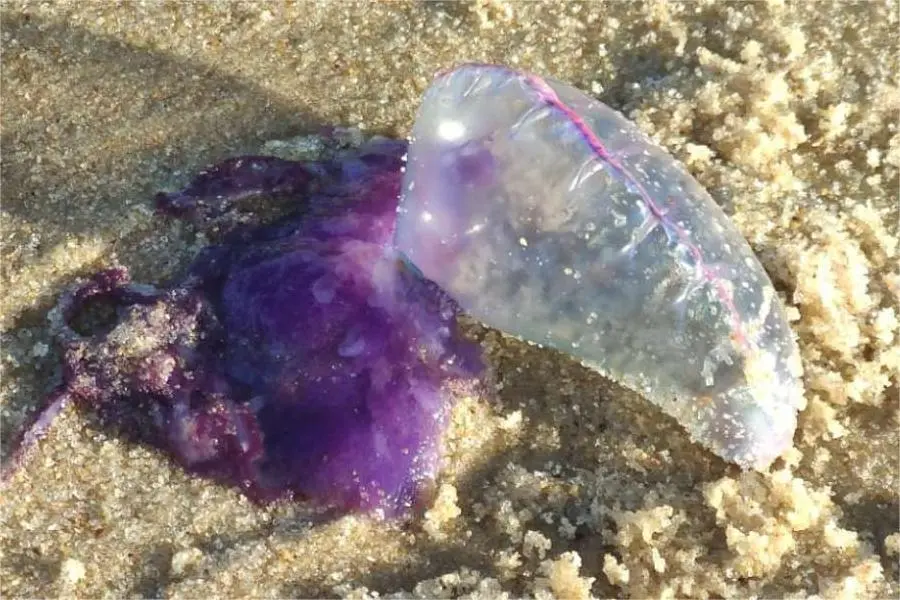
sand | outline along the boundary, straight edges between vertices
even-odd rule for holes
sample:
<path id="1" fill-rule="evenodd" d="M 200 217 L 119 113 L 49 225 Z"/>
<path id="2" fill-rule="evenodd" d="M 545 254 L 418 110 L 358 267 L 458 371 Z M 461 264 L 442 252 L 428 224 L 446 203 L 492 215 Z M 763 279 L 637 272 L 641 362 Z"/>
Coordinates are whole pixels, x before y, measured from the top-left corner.
<path id="1" fill-rule="evenodd" d="M 733 218 L 765 264 L 795 319 L 804 363 L 807 402 L 792 450 L 767 473 L 744 473 L 691 443 L 681 428 L 645 401 L 560 355 L 523 345 L 470 322 L 467 331 L 483 340 L 496 375 L 496 393 L 460 402 L 449 439 L 447 466 L 426 514 L 402 526 L 354 516 L 317 524 L 295 503 L 260 509 L 231 489 L 188 477 L 159 453 L 119 438 L 89 412 L 67 411 L 24 470 L 2 491 L 0 593 L 5 597 L 247 597 L 298 596 L 543 597 L 895 597 L 899 596 L 898 401 L 900 282 L 897 261 L 899 152 L 898 3 L 450 3 L 146 4 L 5 2 L 2 7 L 2 423 L 4 455 L 12 433 L 59 380 L 59 354 L 47 328 L 46 315 L 62 288 L 105 265 L 125 264 L 138 280 L 161 284 L 178 278 L 205 240 L 188 227 L 152 215 L 152 192 L 179 185 L 205 164 L 331 124 L 402 136 L 408 132 L 420 95 L 436 70 L 464 60 L 500 62 L 570 81 L 630 116 L 682 161 Z"/>

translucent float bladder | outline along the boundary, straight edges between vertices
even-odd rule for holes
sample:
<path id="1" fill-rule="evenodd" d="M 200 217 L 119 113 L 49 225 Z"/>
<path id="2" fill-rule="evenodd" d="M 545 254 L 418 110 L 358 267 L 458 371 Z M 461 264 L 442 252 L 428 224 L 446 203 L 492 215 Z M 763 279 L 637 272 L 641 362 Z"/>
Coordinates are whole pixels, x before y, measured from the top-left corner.
<path id="1" fill-rule="evenodd" d="M 493 65 L 466 65 L 439 75 L 425 95 L 412 131 L 395 240 L 398 249 L 428 278 L 440 285 L 472 316 L 511 335 L 569 353 L 587 365 L 645 396 L 679 421 L 697 442 L 743 467 L 764 468 L 792 444 L 797 412 L 803 405 L 799 353 L 782 306 L 765 271 L 740 233 L 706 192 L 680 164 L 619 113 L 565 83 Z"/>

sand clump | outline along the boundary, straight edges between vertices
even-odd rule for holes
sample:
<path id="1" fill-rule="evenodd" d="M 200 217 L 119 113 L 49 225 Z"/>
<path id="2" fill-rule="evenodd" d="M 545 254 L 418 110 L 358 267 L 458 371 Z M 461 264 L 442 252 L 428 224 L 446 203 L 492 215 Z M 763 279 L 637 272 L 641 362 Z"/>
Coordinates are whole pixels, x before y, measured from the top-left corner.
<path id="1" fill-rule="evenodd" d="M 134 6 L 131 13 L 114 7 L 20 2 L 3 4 L 3 146 L 2 377 L 0 381 L 4 435 L 20 424 L 58 380 L 58 354 L 44 319 L 55 298 L 76 277 L 117 262 L 129 266 L 137 280 L 159 283 L 182 272 L 205 241 L 185 226 L 153 218 L 149 200 L 157 189 L 178 186 L 205 164 L 330 124 L 396 135 L 407 134 L 420 96 L 435 71 L 464 60 L 500 62 L 570 81 L 625 113 L 681 160 L 728 212 L 761 258 L 791 316 L 801 349 L 807 400 L 793 449 L 767 473 L 744 473 L 691 443 L 684 431 L 644 400 L 557 354 L 533 348 L 469 322 L 465 330 L 484 344 L 494 377 L 488 394 L 459 402 L 447 442 L 447 468 L 418 519 L 399 525 L 356 516 L 323 522 L 300 503 L 255 507 L 237 492 L 186 475 L 156 452 L 118 436 L 89 412 L 67 411 L 0 503 L 0 592 L 6 597 L 80 596 L 437 598 L 738 597 L 886 598 L 900 596 L 898 472 L 900 293 L 898 246 L 900 152 L 897 11 L 891 3 L 532 3 L 481 1 L 472 3 L 245 5 Z"/>

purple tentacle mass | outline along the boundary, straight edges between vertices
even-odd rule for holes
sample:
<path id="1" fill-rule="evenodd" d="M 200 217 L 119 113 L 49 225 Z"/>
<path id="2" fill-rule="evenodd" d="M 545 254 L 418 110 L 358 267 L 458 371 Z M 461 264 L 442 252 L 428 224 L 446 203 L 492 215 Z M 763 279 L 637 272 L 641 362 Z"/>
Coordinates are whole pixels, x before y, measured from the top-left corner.
<path id="1" fill-rule="evenodd" d="M 68 402 L 123 411 L 144 407 L 153 425 L 141 437 L 165 450 L 190 471 L 236 485 L 260 502 L 296 495 L 335 510 L 377 511 L 388 516 L 406 512 L 438 470 L 441 440 L 454 395 L 473 391 L 483 368 L 479 348 L 456 333 L 456 305 L 441 291 L 409 270 L 391 249 L 405 143 L 379 140 L 326 163 L 302 163 L 267 157 L 235 158 L 204 172 L 182 191 L 156 197 L 161 210 L 202 220 L 225 217 L 234 201 L 256 194 L 296 196 L 298 212 L 267 226 L 236 226 L 223 244 L 204 249 L 179 287 L 159 292 L 131 284 L 122 268 L 103 272 L 63 297 L 52 318 L 67 350 L 64 383 L 25 435 L 11 465 L 17 464 Z M 99 296 L 115 302 L 121 309 L 120 321 L 108 334 L 82 338 L 69 325 L 76 313 Z"/>

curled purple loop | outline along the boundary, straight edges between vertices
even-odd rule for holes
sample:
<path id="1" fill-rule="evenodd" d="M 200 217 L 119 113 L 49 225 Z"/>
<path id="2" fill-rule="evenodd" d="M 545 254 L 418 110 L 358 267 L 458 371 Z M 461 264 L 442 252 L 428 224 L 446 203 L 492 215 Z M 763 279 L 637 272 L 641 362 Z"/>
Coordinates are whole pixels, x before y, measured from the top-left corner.
<path id="1" fill-rule="evenodd" d="M 84 340 L 88 337 L 77 332 L 70 323 L 90 302 L 105 298 L 112 299 L 119 307 L 135 304 L 147 304 L 160 298 L 160 292 L 152 285 L 131 283 L 130 276 L 125 268 L 115 267 L 98 272 L 89 279 L 72 287 L 62 294 L 56 305 L 48 316 L 54 336 L 63 343 L 70 343 Z"/>

